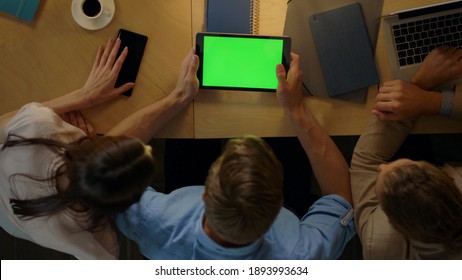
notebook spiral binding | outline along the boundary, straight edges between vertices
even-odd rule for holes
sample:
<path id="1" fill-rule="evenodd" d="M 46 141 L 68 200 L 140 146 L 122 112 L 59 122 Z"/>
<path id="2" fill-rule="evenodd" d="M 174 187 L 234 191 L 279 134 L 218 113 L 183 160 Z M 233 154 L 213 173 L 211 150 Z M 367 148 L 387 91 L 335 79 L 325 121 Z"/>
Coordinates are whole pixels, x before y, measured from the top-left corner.
<path id="1" fill-rule="evenodd" d="M 250 0 L 250 34 L 259 34 L 259 22 L 260 4 L 260 0 Z"/>

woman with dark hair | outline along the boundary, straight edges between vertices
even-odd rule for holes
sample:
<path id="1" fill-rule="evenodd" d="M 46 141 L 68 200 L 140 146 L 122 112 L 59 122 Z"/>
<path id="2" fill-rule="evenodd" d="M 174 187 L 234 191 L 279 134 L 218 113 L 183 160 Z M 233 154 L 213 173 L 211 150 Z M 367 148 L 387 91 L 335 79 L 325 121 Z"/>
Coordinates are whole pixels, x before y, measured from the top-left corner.
<path id="1" fill-rule="evenodd" d="M 183 62 L 178 83 L 173 92 L 160 100 L 141 109 L 119 123 L 104 136 L 91 139 L 79 128 L 64 121 L 59 114 L 90 107 L 116 97 L 134 85 L 130 82 L 115 89 L 115 82 L 128 50 L 124 50 L 118 59 L 115 58 L 121 41 L 110 39 L 106 47 L 99 49 L 93 69 L 83 88 L 47 102 L 26 104 L 18 111 L 0 115 L 0 222 L 0 226 L 13 236 L 32 241 L 42 246 L 73 255 L 79 259 L 113 259 L 118 257 L 118 245 L 116 233 L 110 222 L 109 217 L 124 210 L 133 203 L 138 201 L 145 189 L 152 180 L 154 165 L 151 147 L 144 144 L 175 114 L 190 103 L 197 93 L 198 87 L 196 76 L 198 61 L 192 50 Z"/>

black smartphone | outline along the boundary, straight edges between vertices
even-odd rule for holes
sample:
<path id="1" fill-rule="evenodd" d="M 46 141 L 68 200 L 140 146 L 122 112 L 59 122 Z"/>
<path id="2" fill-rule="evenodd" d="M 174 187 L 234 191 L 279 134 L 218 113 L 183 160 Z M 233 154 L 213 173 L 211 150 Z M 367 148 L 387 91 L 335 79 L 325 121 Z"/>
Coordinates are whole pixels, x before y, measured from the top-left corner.
<path id="1" fill-rule="evenodd" d="M 120 29 L 118 33 L 117 37 L 121 39 L 121 45 L 118 51 L 117 57 L 119 57 L 121 53 L 126 46 L 128 47 L 128 53 L 123 64 L 118 76 L 115 86 L 118 87 L 128 82 L 135 82 L 142 59 L 144 51 L 148 38 L 147 36 L 123 29 Z M 131 89 L 122 94 L 126 96 L 131 96 L 133 90 Z"/>

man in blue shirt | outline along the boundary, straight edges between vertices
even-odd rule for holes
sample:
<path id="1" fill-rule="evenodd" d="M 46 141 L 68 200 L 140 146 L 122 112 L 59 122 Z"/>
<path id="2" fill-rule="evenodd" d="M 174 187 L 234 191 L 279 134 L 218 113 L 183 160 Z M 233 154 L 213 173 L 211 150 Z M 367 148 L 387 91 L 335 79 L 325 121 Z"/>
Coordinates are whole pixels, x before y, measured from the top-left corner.
<path id="1" fill-rule="evenodd" d="M 282 65 L 278 65 L 276 71 L 278 82 L 277 96 L 287 115 L 294 127 L 298 137 L 311 163 L 313 170 L 324 196 L 316 201 L 301 220 L 290 211 L 282 207 L 282 167 L 267 144 L 258 137 L 246 136 L 228 141 L 223 153 L 215 162 L 210 169 L 205 186 L 192 186 L 179 189 L 167 195 L 150 188 L 144 193 L 139 203 L 133 205 L 124 213 L 116 217 L 117 224 L 122 232 L 137 243 L 143 255 L 151 259 L 334 259 L 340 256 L 345 246 L 355 233 L 351 203 L 351 192 L 348 165 L 340 152 L 328 135 L 313 117 L 306 104 L 302 93 L 301 74 L 298 55 L 292 53 L 290 68 L 288 74 Z M 196 80 L 191 88 L 198 89 Z"/>

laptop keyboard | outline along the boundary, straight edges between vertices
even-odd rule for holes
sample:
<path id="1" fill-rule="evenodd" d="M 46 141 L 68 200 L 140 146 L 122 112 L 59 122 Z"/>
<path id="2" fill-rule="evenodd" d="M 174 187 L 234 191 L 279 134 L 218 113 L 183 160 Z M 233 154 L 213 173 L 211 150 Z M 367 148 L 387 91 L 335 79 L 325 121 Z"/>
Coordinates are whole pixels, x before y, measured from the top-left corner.
<path id="1" fill-rule="evenodd" d="M 442 16 L 395 25 L 392 26 L 392 30 L 394 35 L 395 45 L 398 56 L 398 61 L 400 66 L 412 65 L 417 63 L 421 63 L 429 52 L 438 47 L 444 45 L 448 45 L 457 48 L 462 48 L 462 15 L 459 11 L 458 13 Z"/>

